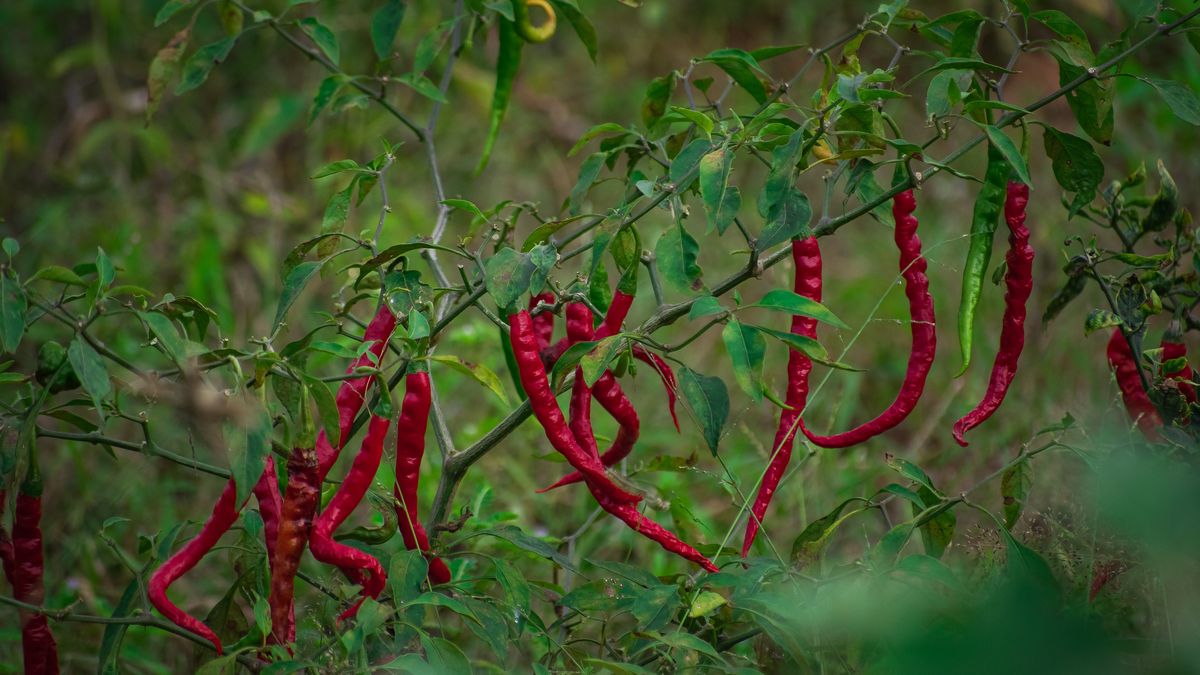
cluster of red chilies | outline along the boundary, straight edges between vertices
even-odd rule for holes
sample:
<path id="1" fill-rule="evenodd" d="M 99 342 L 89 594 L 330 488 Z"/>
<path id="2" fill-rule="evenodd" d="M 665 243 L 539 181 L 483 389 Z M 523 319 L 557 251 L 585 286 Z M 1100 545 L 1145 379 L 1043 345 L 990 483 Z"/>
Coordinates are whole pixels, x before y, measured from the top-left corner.
<path id="1" fill-rule="evenodd" d="M 322 485 L 350 436 L 352 423 L 363 405 L 373 374 L 344 380 L 336 395 L 341 443 L 333 445 L 323 429 L 312 448 L 294 448 L 287 458 L 287 487 L 281 492 L 273 458 L 269 458 L 254 491 L 262 518 L 271 579 L 269 597 L 272 626 L 271 643 L 287 645 L 296 639 L 294 596 L 295 579 L 304 549 L 310 550 L 316 560 L 339 567 L 352 582 L 363 587 L 361 597 L 344 612 L 340 618 L 352 617 L 365 597 L 379 597 L 387 579 L 380 562 L 367 552 L 336 542 L 332 535 L 365 497 L 381 461 L 390 420 L 372 415 L 359 451 L 349 471 L 325 509 L 318 513 Z M 407 388 L 397 428 L 396 507 L 407 548 L 423 550 L 430 561 L 429 578 L 434 583 L 450 582 L 450 571 L 444 562 L 428 553 L 429 543 L 417 519 L 416 496 L 431 394 L 428 372 L 409 370 Z M 166 618 L 212 642 L 219 654 L 223 648 L 218 636 L 202 622 L 182 611 L 166 597 L 171 584 L 195 566 L 235 522 L 243 505 L 237 504 L 234 480 L 229 479 L 210 517 L 196 537 L 160 566 L 151 577 L 147 589 L 150 601 Z M 397 320 L 386 306 L 382 304 L 362 338 L 370 349 L 351 364 L 346 373 L 380 364 Z"/>
<path id="2" fill-rule="evenodd" d="M 812 361 L 798 350 L 790 350 L 786 398 L 768 464 L 753 505 L 743 541 L 742 556 L 747 556 L 790 460 L 797 428 L 817 447 L 842 448 L 857 445 L 902 423 L 913 411 L 924 390 L 937 348 L 934 306 L 917 228 L 915 195 L 911 189 L 899 193 L 893 198 L 894 240 L 899 252 L 899 266 L 909 304 L 912 341 L 906 376 L 894 401 L 877 417 L 843 433 L 819 436 L 808 429 L 801 417 L 807 402 Z M 1006 306 L 999 349 L 986 393 L 980 403 L 954 426 L 954 437 L 965 446 L 964 433 L 990 417 L 1001 403 L 1014 376 L 1024 341 L 1025 304 L 1031 291 L 1033 249 L 1028 245 L 1029 233 L 1024 224 L 1029 187 L 1015 182 L 1008 184 L 1005 216 L 1010 232 L 1006 279 Z M 822 290 L 822 267 L 820 250 L 815 236 L 792 242 L 795 294 L 820 302 Z M 815 339 L 816 320 L 798 315 L 792 320 L 791 333 Z"/>
<path id="3" fill-rule="evenodd" d="M 536 417 L 554 447 L 576 470 L 539 493 L 582 481 L 601 507 L 637 532 L 656 542 L 665 549 L 714 572 L 718 570 L 711 561 L 668 530 L 641 513 L 636 506 L 642 498 L 614 482 L 607 469 L 628 456 L 637 439 L 640 425 L 636 411 L 612 373 L 607 371 L 589 388 L 580 367 L 576 369 L 569 409 L 569 420 L 564 418 L 547 376 L 547 370 L 572 344 L 602 339 L 619 333 L 634 297 L 618 289 L 600 327 L 595 329 L 592 311 L 582 302 L 570 302 L 565 307 L 567 336 L 553 344 L 554 315 L 545 310 L 535 317 L 526 309 L 508 316 L 511 344 L 517 365 L 519 378 Z M 618 424 L 619 429 L 611 447 L 601 455 L 597 446 L 591 422 L 591 401 L 594 396 Z M 651 365 L 663 380 L 668 392 L 671 411 L 674 420 L 675 378 L 670 366 L 660 357 L 635 344 L 633 351 L 634 357 Z M 530 308 L 555 302 L 553 295 L 544 294 L 531 297 Z"/>
<path id="4" fill-rule="evenodd" d="M 16 496 L 11 538 L 0 525 L 0 567 L 12 588 L 14 599 L 29 605 L 42 606 L 44 599 L 43 575 L 44 571 L 43 548 L 41 525 L 43 485 L 35 456 L 31 454 L 31 464 Z M 46 615 L 22 608 L 19 612 L 24 660 L 24 672 L 30 675 L 59 674 L 57 647 Z M 0 489 L 0 521 L 3 516 L 7 500 L 5 492 Z"/>
<path id="5" fill-rule="evenodd" d="M 1137 359 L 1122 328 L 1118 327 L 1113 330 L 1107 346 L 1107 359 L 1114 373 L 1127 413 L 1141 432 L 1151 440 L 1159 440 L 1159 430 L 1163 425 L 1163 420 L 1157 408 L 1151 400 L 1143 384 Z M 1164 382 L 1173 384 L 1188 403 L 1195 403 L 1197 399 L 1193 369 L 1185 362 L 1181 367 L 1171 372 L 1161 372 Z M 1187 348 L 1183 343 L 1164 337 L 1160 344 L 1162 364 L 1187 357 Z"/>

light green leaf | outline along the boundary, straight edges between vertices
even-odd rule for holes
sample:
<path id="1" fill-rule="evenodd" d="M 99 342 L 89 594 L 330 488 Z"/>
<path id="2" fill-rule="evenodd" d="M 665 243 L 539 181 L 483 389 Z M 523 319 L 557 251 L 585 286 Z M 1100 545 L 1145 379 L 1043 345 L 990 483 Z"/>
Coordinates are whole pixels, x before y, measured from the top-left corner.
<path id="1" fill-rule="evenodd" d="M 481 363 L 468 362 L 456 356 L 450 355 L 431 355 L 428 360 L 446 365 L 470 377 L 496 395 L 506 407 L 509 402 L 499 378 L 491 369 Z"/>
<path id="2" fill-rule="evenodd" d="M 763 397 L 762 368 L 765 351 L 765 340 L 757 330 L 736 320 L 730 320 L 722 330 L 722 338 L 733 366 L 735 379 L 742 390 L 756 402 L 760 402 Z"/>
<path id="3" fill-rule="evenodd" d="M 822 304 L 814 300 L 785 289 L 771 289 L 758 302 L 746 307 L 755 307 L 813 318 L 838 328 L 849 329 L 847 325 Z"/>

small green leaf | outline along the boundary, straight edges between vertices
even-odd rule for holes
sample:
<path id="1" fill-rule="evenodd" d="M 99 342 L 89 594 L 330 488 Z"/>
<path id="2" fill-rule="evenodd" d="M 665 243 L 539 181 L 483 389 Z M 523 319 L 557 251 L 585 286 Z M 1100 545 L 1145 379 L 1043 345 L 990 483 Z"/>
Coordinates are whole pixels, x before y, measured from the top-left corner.
<path id="1" fill-rule="evenodd" d="M 667 75 L 653 79 L 647 87 L 643 99 L 641 107 L 641 114 L 644 126 L 648 129 L 664 115 L 668 107 L 669 101 L 677 80 L 677 75 L 673 71 Z"/>
<path id="2" fill-rule="evenodd" d="M 756 303 L 745 307 L 749 308 L 756 307 L 812 318 L 838 328 L 845 329 L 850 328 L 826 307 L 819 302 L 785 289 L 771 289 Z"/>
<path id="3" fill-rule="evenodd" d="M 722 235 L 736 217 L 741 205 L 741 196 L 738 188 L 729 184 L 733 154 L 728 148 L 719 148 L 707 154 L 699 162 L 699 185 L 708 219 L 709 229 L 715 228 Z"/>
<path id="4" fill-rule="evenodd" d="M 772 208 L 762 233 L 755 245 L 756 250 L 761 252 L 790 239 L 808 235 L 808 224 L 812 216 L 812 210 L 807 195 L 793 187 L 789 187 L 783 197 Z"/>
<path id="5" fill-rule="evenodd" d="M 157 27 L 168 21 L 170 18 L 180 11 L 192 5 L 195 0 L 168 0 L 161 5 L 155 16 L 154 22 L 154 26 Z"/>
<path id="6" fill-rule="evenodd" d="M 1043 139 L 1045 152 L 1052 162 L 1052 168 L 1057 181 L 1065 191 L 1076 193 L 1069 210 L 1069 215 L 1073 216 L 1093 200 L 1096 191 L 1104 178 L 1104 165 L 1091 143 L 1085 139 L 1048 126 L 1044 128 Z"/>
<path id="7" fill-rule="evenodd" d="M 606 152 L 598 152 L 592 154 L 582 163 L 577 181 L 571 191 L 568 200 L 568 212 L 573 216 L 579 213 L 591 187 L 595 182 L 608 156 Z"/>
<path id="8" fill-rule="evenodd" d="M 729 402 L 728 391 L 724 382 L 718 377 L 706 376 L 683 366 L 679 373 L 679 391 L 700 427 L 703 436 L 711 452 L 716 456 L 723 429 L 729 414 Z"/>
<path id="9" fill-rule="evenodd" d="M 72 270 L 58 265 L 49 265 L 39 270 L 29 279 L 29 283 L 35 280 L 41 279 L 74 286 L 85 287 L 88 285 L 86 281 Z"/>
<path id="10" fill-rule="evenodd" d="M 1000 489 L 1003 502 L 1004 524 L 1011 531 L 1020 518 L 1032 487 L 1032 469 L 1028 461 L 1019 461 L 1004 472 L 1001 478 Z"/>
<path id="11" fill-rule="evenodd" d="M 558 15 L 564 17 L 572 27 L 580 41 L 584 46 L 592 62 L 596 62 L 598 48 L 597 33 L 592 23 L 579 9 L 575 0 L 550 0 Z"/>
<path id="12" fill-rule="evenodd" d="M 664 279 L 673 287 L 683 292 L 692 293 L 703 289 L 702 270 L 697 261 L 699 250 L 699 243 L 679 224 L 666 230 L 656 243 L 655 252 L 658 268 Z"/>
<path id="13" fill-rule="evenodd" d="M 1118 315 L 1108 310 L 1100 309 L 1093 309 L 1089 313 L 1085 321 L 1084 331 L 1086 337 L 1097 331 L 1120 326 L 1124 323 Z"/>
<path id="14" fill-rule="evenodd" d="M 441 203 L 453 209 L 464 211 L 471 214 L 474 218 L 478 219 L 482 222 L 487 222 L 488 218 L 479 207 L 469 200 L 453 198 L 444 200 Z"/>
<path id="15" fill-rule="evenodd" d="M 990 125 L 984 125 L 984 129 L 990 142 L 1001 154 L 1012 167 L 1020 181 L 1030 186 L 1031 182 L 1027 164 L 1019 149 L 1013 141 L 997 127 Z"/>
<path id="16" fill-rule="evenodd" d="M 2 270 L 0 270 L 0 350 L 9 353 L 15 353 L 25 331 L 25 324 L 27 308 L 27 299 L 21 284 Z"/>
<path id="17" fill-rule="evenodd" d="M 327 27 L 314 17 L 305 17 L 298 22 L 301 28 L 335 66 L 339 64 L 340 52 L 337 36 Z"/>
<path id="18" fill-rule="evenodd" d="M 759 76 L 761 70 L 755 58 L 749 53 L 739 49 L 726 48 L 716 50 L 696 61 L 713 63 L 726 72 L 735 82 L 749 93 L 757 103 L 762 104 L 767 101 L 767 90 Z"/>
<path id="19" fill-rule="evenodd" d="M 104 419 L 102 403 L 111 393 L 111 384 L 105 363 L 99 354 L 88 344 L 81 337 L 77 336 L 68 347 L 68 356 L 71 366 L 91 398 L 98 414 Z"/>
<path id="20" fill-rule="evenodd" d="M 312 124 L 320 115 L 333 99 L 347 80 L 345 76 L 339 73 L 329 76 L 322 80 L 313 98 L 308 119 L 308 124 Z"/>
<path id="21" fill-rule="evenodd" d="M 497 252 L 485 265 L 486 278 L 485 283 L 489 294 L 502 310 L 515 306 L 516 300 L 528 290 L 535 267 L 528 254 L 522 254 L 510 248 L 506 248 Z"/>
<path id="22" fill-rule="evenodd" d="M 827 514 L 809 523 L 801 533 L 794 541 L 791 550 L 791 561 L 797 568 L 802 569 L 817 561 L 834 531 L 844 522 L 851 517 L 866 510 L 867 501 L 856 497 L 845 500 Z M 843 515 L 843 513 L 850 504 L 861 503 L 865 505 L 852 509 Z"/>
<path id="23" fill-rule="evenodd" d="M 146 123 L 148 124 L 158 110 L 168 85 L 179 73 L 183 55 L 186 50 L 190 34 L 190 27 L 186 27 L 171 38 L 166 45 L 159 50 L 149 67 L 147 82 Z"/>
<path id="24" fill-rule="evenodd" d="M 386 60 L 390 58 L 395 37 L 405 15 L 406 3 L 402 0 L 386 0 L 383 6 L 372 17 L 370 29 L 371 39 L 374 51 L 379 60 Z"/>
<path id="25" fill-rule="evenodd" d="M 1139 79 L 1154 87 L 1157 92 L 1161 95 L 1175 115 L 1180 119 L 1192 125 L 1200 125 L 1200 102 L 1193 88 L 1175 81 L 1142 76 Z"/>
<path id="26" fill-rule="evenodd" d="M 509 402 L 499 378 L 493 371 L 483 364 L 466 361 L 456 356 L 448 355 L 432 355 L 428 357 L 430 361 L 443 364 L 471 377 L 478 383 L 482 385 L 497 396 L 503 404 L 507 406 Z"/>
<path id="27" fill-rule="evenodd" d="M 198 87 L 206 81 L 213 67 L 226 59 L 236 42 L 236 38 L 231 37 L 200 47 L 184 64 L 179 85 L 175 88 L 175 94 L 180 95 Z"/>
<path id="28" fill-rule="evenodd" d="M 763 397 L 762 369 L 765 352 L 765 341 L 760 332 L 753 327 L 743 324 L 736 320 L 730 320 L 722 330 L 722 337 L 733 366 L 735 379 L 742 390 L 756 402 L 760 402 Z"/>
<path id="29" fill-rule="evenodd" d="M 157 312 L 139 312 L 139 315 L 149 328 L 166 354 L 177 363 L 181 363 L 186 357 L 187 348 L 185 342 L 179 335 L 175 325 L 168 317 Z"/>
<path id="30" fill-rule="evenodd" d="M 413 73 L 406 73 L 395 79 L 400 83 L 410 87 L 422 95 L 431 100 L 440 103 L 447 103 L 448 101 L 445 96 L 435 83 L 423 74 Z"/>
<path id="31" fill-rule="evenodd" d="M 573 156 L 595 138 L 601 135 L 608 134 L 627 134 L 632 133 L 622 125 L 612 122 L 608 122 L 594 126 L 582 135 L 568 153 L 568 157 Z"/>
<path id="32" fill-rule="evenodd" d="M 272 324 L 272 332 L 278 329 L 286 316 L 288 311 L 308 282 L 319 270 L 324 262 L 320 261 L 306 261 L 297 265 L 286 277 Z"/>
<path id="33" fill-rule="evenodd" d="M 696 299 L 689 310 L 688 319 L 693 320 L 709 316 L 720 314 L 726 311 L 717 298 L 712 296 L 703 296 Z"/>

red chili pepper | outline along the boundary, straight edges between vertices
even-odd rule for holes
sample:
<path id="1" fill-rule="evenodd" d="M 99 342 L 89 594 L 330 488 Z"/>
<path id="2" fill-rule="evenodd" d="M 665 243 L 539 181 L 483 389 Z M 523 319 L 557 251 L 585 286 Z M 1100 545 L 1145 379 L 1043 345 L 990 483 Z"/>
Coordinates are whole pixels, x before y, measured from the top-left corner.
<path id="1" fill-rule="evenodd" d="M 570 426 L 577 440 L 584 445 L 590 445 L 591 454 L 598 453 L 591 430 L 590 411 L 590 402 L 593 395 L 619 424 L 618 434 L 610 448 L 598 458 L 605 467 L 610 467 L 621 461 L 632 451 L 639 434 L 640 424 L 636 411 L 611 372 L 605 372 L 590 390 L 584 381 L 581 368 L 576 370 L 575 388 L 572 394 L 570 414 Z M 591 311 L 583 303 L 572 303 L 567 306 L 568 336 L 572 344 L 577 342 L 588 341 L 605 333 L 609 326 L 607 320 L 593 336 Z M 583 480 L 582 474 L 574 471 L 550 486 L 537 491 L 541 493 Z M 618 306 L 619 296 L 630 297 L 618 291 L 610 308 L 609 316 L 613 316 L 613 308 Z M 616 323 L 619 331 L 620 321 Z"/>
<path id="2" fill-rule="evenodd" d="M 538 341 L 539 349 L 543 349 L 552 343 L 555 321 L 555 315 L 549 311 L 543 311 L 533 316 L 532 312 L 540 303 L 553 304 L 556 299 L 553 293 L 546 292 L 531 296 L 528 306 L 531 313 L 535 335 Z"/>
<path id="3" fill-rule="evenodd" d="M 757 494 L 746 529 L 741 553 L 745 558 L 756 537 L 765 514 L 791 459 L 798 422 L 807 402 L 812 361 L 799 350 L 789 349 L 788 375 L 786 401 L 789 408 L 781 412 L 771 457 Z M 794 266 L 794 293 L 819 302 L 822 297 L 822 257 L 816 237 L 792 240 L 792 255 Z M 794 314 L 791 323 L 791 333 L 816 339 L 817 323 L 815 319 Z"/>
<path id="4" fill-rule="evenodd" d="M 147 589 L 148 599 L 157 610 L 174 623 L 210 641 L 215 647 L 218 654 L 223 654 L 223 647 L 217 635 L 202 622 L 184 612 L 171 602 L 167 596 L 167 591 L 171 584 L 192 569 L 234 523 L 238 514 L 235 484 L 231 478 L 226 484 L 215 506 L 212 514 L 195 537 L 159 567 L 150 578 Z"/>
<path id="5" fill-rule="evenodd" d="M 35 460 L 31 464 L 29 472 L 19 489 L 14 512 L 12 542 L 14 563 L 12 580 L 14 597 L 21 602 L 41 606 L 44 600 L 44 567 L 42 534 L 40 524 L 42 512 L 42 480 Z M 59 670 L 56 644 L 45 614 L 21 611 L 23 655 L 25 672 L 30 675 L 57 674 Z"/>
<path id="6" fill-rule="evenodd" d="M 366 597 L 377 598 L 386 584 L 386 575 L 379 561 L 369 553 L 334 540 L 332 534 L 350 515 L 368 491 L 382 459 L 384 442 L 390 423 L 389 419 L 372 416 L 360 450 L 355 457 L 352 467 L 325 509 L 315 521 L 308 543 L 310 551 L 316 560 L 340 567 L 350 578 L 363 586 L 362 597 L 338 617 L 338 621 L 353 617 Z"/>
<path id="7" fill-rule="evenodd" d="M 274 570 L 275 566 L 275 557 L 278 534 L 280 514 L 282 507 L 282 498 L 273 457 L 268 456 L 266 460 L 263 473 L 253 491 L 259 504 L 259 511 L 264 523 L 264 536 L 267 552 L 269 569 Z"/>
<path id="8" fill-rule="evenodd" d="M 539 357 L 529 312 L 523 310 L 509 316 L 510 337 L 522 384 L 529 397 L 534 415 L 542 425 L 553 447 L 565 457 L 569 463 L 583 474 L 590 484 L 620 500 L 627 500 L 634 504 L 642 498 L 628 492 L 614 483 L 599 460 L 585 451 L 574 438 L 550 387 L 544 367 Z"/>
<path id="9" fill-rule="evenodd" d="M 418 549 L 426 553 L 429 564 L 428 577 L 436 584 L 448 583 L 451 579 L 451 573 L 444 561 L 427 553 L 430 548 L 427 534 L 418 517 L 418 491 L 421 465 L 425 449 L 425 441 L 432 395 L 430 378 L 428 372 L 414 371 L 406 376 L 406 391 L 397 427 L 396 448 L 396 483 L 394 490 L 398 527 L 408 550 Z"/>
<path id="10" fill-rule="evenodd" d="M 318 453 L 312 448 L 295 448 L 289 457 L 287 465 L 288 483 L 283 499 L 278 538 L 276 546 L 276 567 L 272 574 L 269 601 L 272 618 L 272 640 L 279 644 L 287 644 L 295 640 L 295 624 L 290 620 L 294 615 L 294 582 L 302 555 L 308 541 L 313 520 L 320 498 L 320 482 Z"/>
<path id="11" fill-rule="evenodd" d="M 636 531 L 658 543 L 666 550 L 699 564 L 708 571 L 715 572 L 719 569 L 696 550 L 681 541 L 673 534 L 637 511 L 636 504 L 641 498 L 626 491 L 613 483 L 599 460 L 576 440 L 560 409 L 548 382 L 544 368 L 538 356 L 528 311 L 513 313 L 509 318 L 511 340 L 523 386 L 527 392 L 534 413 L 552 444 L 583 475 L 588 488 L 601 507 L 624 522 Z"/>
<path id="12" fill-rule="evenodd" d="M 1032 266 L 1035 252 L 1029 242 L 1029 231 L 1025 224 L 1029 187 L 1023 183 L 1008 182 L 1004 209 L 1006 222 L 1010 231 L 1006 277 L 1005 311 L 1003 316 L 999 347 L 991 372 L 989 383 L 984 396 L 976 407 L 956 422 L 953 428 L 953 434 L 958 444 L 964 447 L 968 445 L 964 437 L 965 432 L 979 425 L 996 412 L 1006 395 L 1017 370 L 1019 358 L 1023 349 L 1026 305 L 1032 289 Z"/>
<path id="13" fill-rule="evenodd" d="M 926 274 L 927 264 L 921 253 L 921 243 L 917 233 L 918 221 L 912 214 L 915 210 L 915 198 L 911 189 L 896 195 L 893 201 L 893 212 L 895 223 L 894 239 L 900 254 L 899 266 L 905 282 L 905 289 L 910 308 L 912 343 L 905 380 L 892 404 L 874 419 L 843 433 L 827 436 L 814 435 L 801 423 L 800 427 L 810 441 L 819 446 L 831 448 L 849 447 L 863 442 L 898 425 L 911 413 L 923 392 L 926 379 L 933 362 L 936 349 L 936 335 L 934 307 Z"/>
<path id="14" fill-rule="evenodd" d="M 1120 389 L 1127 412 L 1142 432 L 1149 438 L 1153 440 L 1158 438 L 1157 429 L 1162 426 L 1162 421 L 1156 408 L 1145 391 L 1139 374 L 1137 361 L 1120 327 L 1116 327 L 1107 345 L 1107 357 Z"/>
<path id="15" fill-rule="evenodd" d="M 621 332 L 621 328 L 634 300 L 634 296 L 618 289 L 614 294 L 612 301 L 606 313 L 604 322 L 596 332 L 596 339 L 601 339 Z"/>
<path id="16" fill-rule="evenodd" d="M 339 412 L 340 444 L 335 449 L 329 442 L 323 429 L 316 445 L 319 458 L 319 477 L 322 482 L 332 467 L 349 438 L 351 426 L 365 399 L 366 392 L 373 381 L 373 376 L 370 375 L 343 381 L 336 395 L 336 405 Z M 375 357 L 373 361 L 366 353 L 359 357 L 350 365 L 346 372 L 351 374 L 356 368 L 378 366 L 395 326 L 396 319 L 386 304 L 382 303 L 364 333 L 363 341 L 370 343 L 369 353 Z"/>
<path id="17" fill-rule="evenodd" d="M 1162 375 L 1167 379 L 1175 381 L 1179 390 L 1189 403 L 1195 403 L 1197 399 L 1197 392 L 1195 387 L 1192 383 L 1194 379 L 1194 372 L 1190 365 L 1185 362 L 1181 368 Z M 1165 363 L 1169 361 L 1187 357 L 1187 346 L 1181 342 L 1170 340 L 1164 338 L 1160 345 L 1162 349 L 1162 361 Z"/>

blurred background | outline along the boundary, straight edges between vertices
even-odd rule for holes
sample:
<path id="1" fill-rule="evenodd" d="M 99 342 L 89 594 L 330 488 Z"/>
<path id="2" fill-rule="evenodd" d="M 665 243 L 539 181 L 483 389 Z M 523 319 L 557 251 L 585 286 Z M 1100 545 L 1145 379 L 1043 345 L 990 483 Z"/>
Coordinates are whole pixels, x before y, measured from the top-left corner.
<path id="1" fill-rule="evenodd" d="M 247 34 L 201 88 L 180 98 L 168 95 L 151 124 L 145 125 L 146 68 L 182 23 L 152 27 L 161 0 L 46 0 L 0 4 L 0 233 L 20 240 L 19 272 L 27 276 L 43 265 L 90 261 L 99 245 L 117 262 L 123 282 L 200 298 L 219 314 L 221 334 L 239 345 L 268 331 L 281 284 L 279 263 L 293 246 L 318 233 L 326 201 L 345 181 L 308 177 L 328 161 L 375 156 L 381 139 L 405 142 L 388 177 L 392 209 L 382 232 L 385 246 L 429 233 L 437 211 L 421 144 L 377 107 L 350 107 L 307 124 L 310 99 L 325 73 L 267 30 Z M 1039 430 L 1070 414 L 1079 422 L 1074 440 L 1091 449 L 1121 446 L 1129 428 L 1104 358 L 1104 335 L 1083 336 L 1083 316 L 1103 300 L 1091 290 L 1044 330 L 1037 319 L 1062 281 L 1064 237 L 1106 235 L 1080 219 L 1070 221 L 1034 130 L 1029 224 L 1037 254 L 1027 349 L 1007 403 L 962 449 L 953 443 L 949 427 L 981 396 L 998 340 L 1003 288 L 986 283 L 973 367 L 959 380 L 954 318 L 976 186 L 943 174 L 921 189 L 918 212 L 939 320 L 939 356 L 919 410 L 902 427 L 852 450 L 806 453 L 802 447 L 773 505 L 763 534 L 785 554 L 804 525 L 850 496 L 866 496 L 897 477 L 885 463 L 887 453 L 919 463 L 948 495 L 967 489 L 1005 463 Z M 456 68 L 435 138 L 448 194 L 486 207 L 504 199 L 536 202 L 544 215 L 559 212 L 585 153 L 566 155 L 583 131 L 604 121 L 638 125 L 645 83 L 715 49 L 803 43 L 818 46 L 856 23 L 879 2 L 645 1 L 637 8 L 613 0 L 579 0 L 599 32 L 596 65 L 561 20 L 554 40 L 526 48 L 512 103 L 487 170 L 472 175 L 483 142 L 494 73 L 495 35 L 478 34 Z M 205 514 L 221 483 L 145 456 L 46 440 L 47 604 L 109 613 L 130 578 L 98 534 L 109 517 L 122 517 L 106 534 L 133 551 L 138 537 Z M 678 436 L 669 421 L 656 377 L 644 369 L 625 386 L 643 416 L 642 438 L 625 468 L 656 488 L 670 509 L 653 515 L 694 541 L 738 543 L 743 524 L 734 520 L 762 470 L 778 417 L 773 405 L 754 405 L 737 389 L 715 330 L 680 355 L 689 366 L 731 383 L 731 412 L 719 459 L 710 455 L 695 425 L 684 419 Z M 844 429 L 888 405 L 902 379 L 909 345 L 906 306 L 895 277 L 896 255 L 886 228 L 864 217 L 824 241 L 826 302 L 853 330 L 821 329 L 820 339 L 834 355 L 866 372 L 815 370 L 808 422 L 817 431 Z M 576 531 L 593 510 L 580 490 L 530 495 L 562 471 L 536 425 L 527 423 L 473 468 L 454 501 L 488 517 L 509 513 L 527 531 L 559 538 Z M 1083 561 L 1126 544 L 1094 523 L 1094 495 L 1090 459 L 1057 451 L 1037 458 L 1027 513 L 1015 532 L 1050 561 L 1059 578 L 1082 594 L 1094 570 Z M 1177 120 L 1150 87 L 1131 78 L 1118 79 L 1116 140 L 1100 152 L 1112 181 L 1143 163 L 1165 162 L 1194 212 L 1200 134 Z M 1102 620 L 1149 652 L 1172 652 L 1194 625 L 1180 605 L 1195 601 L 1196 587 L 1172 587 L 1161 574 L 1139 567 L 1115 582 Z M 454 371 L 437 372 L 440 396 L 459 448 L 479 438 L 509 411 L 495 397 Z M 345 70 L 365 73 L 374 63 L 367 29 L 376 3 L 350 0 L 304 8 L 339 34 Z M 576 541 L 572 554 L 674 571 L 679 562 L 603 518 Z M 1126 70 L 1200 86 L 1200 59 L 1183 38 L 1160 42 L 1127 62 Z M 505 372 L 494 326 L 474 311 L 442 339 L 440 350 Z M 1115 39 L 1130 22 L 1121 2 L 1059 0 L 1033 4 L 1067 12 L 1096 40 Z M 1044 52 L 1022 56 L 1005 94 L 1014 103 L 1033 101 L 1058 87 L 1057 66 Z M 134 629 L 123 653 L 135 672 L 161 672 L 179 664 L 172 637 Z M 991 522 L 963 510 L 949 560 L 979 561 L 1003 546 Z M 448 3 L 412 2 L 399 32 L 397 71 L 407 67 L 417 42 L 449 14 Z M 101 628 L 72 622 L 56 628 L 68 671 L 87 671 Z M 227 587 L 211 560 L 178 586 L 193 608 L 210 607 Z M 743 264 L 734 244 L 704 246 L 701 263 L 711 283 Z M 850 561 L 887 528 L 882 521 L 863 519 L 834 549 Z M 17 672 L 19 638 L 14 611 L 0 618 L 0 671 Z M 309 287 L 292 317 L 330 308 L 339 284 L 329 279 Z M 927 138 L 920 96 L 894 108 L 909 140 Z M 1002 14 L 1002 3 L 925 1 L 911 5 L 931 16 L 969 6 L 990 17 Z M 740 288 L 746 300 L 791 283 L 787 264 Z M 428 116 L 429 100 L 397 86 L 390 100 L 419 123 Z M 1002 32 L 985 28 L 981 54 L 1003 64 L 1012 46 Z M 776 391 L 783 391 L 786 353 L 772 343 L 765 372 Z M 1071 113 L 1062 100 L 1039 112 L 1038 119 L 1077 133 Z M 350 214 L 348 230 L 374 229 L 378 194 Z M 865 67 L 887 67 L 892 48 L 869 39 L 860 54 Z M 768 62 L 769 73 L 786 80 L 806 57 L 803 50 Z M 588 210 L 600 211 L 618 202 L 616 181 L 593 189 Z M 655 212 L 642 221 L 643 244 L 650 247 L 669 216 Z M 143 336 L 114 330 L 105 337 L 116 350 L 136 350 Z M 749 162 L 735 166 L 735 182 L 759 186 L 763 169 Z M 821 77 L 818 67 L 790 91 L 796 101 L 806 101 Z M 996 511 L 1002 498 L 995 480 L 971 497 Z M 655 335 L 663 343 L 677 342 L 697 327 L 684 321 Z M 655 311 L 647 288 L 630 313 L 635 325 Z M 432 442 L 423 488 L 431 499 L 439 461 Z M 818 210 L 822 206 L 820 174 L 811 171 L 803 185 Z M 205 12 L 194 31 L 218 36 L 214 12 Z M 982 176 L 982 147 L 957 166 Z M 449 242 L 467 232 L 468 216 L 452 215 Z M 905 58 L 899 83 L 925 66 Z M 973 132 L 960 129 L 942 147 L 945 153 Z M 219 452 L 176 447 L 222 464 Z M 39 338 L 34 330 L 20 356 L 30 360 Z M 612 424 L 597 412 L 597 432 L 611 436 Z M 749 112 L 754 103 L 735 94 L 729 104 Z M 786 323 L 765 312 L 756 321 Z M 549 574 L 530 562 L 530 576 Z"/>

